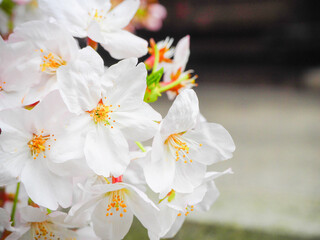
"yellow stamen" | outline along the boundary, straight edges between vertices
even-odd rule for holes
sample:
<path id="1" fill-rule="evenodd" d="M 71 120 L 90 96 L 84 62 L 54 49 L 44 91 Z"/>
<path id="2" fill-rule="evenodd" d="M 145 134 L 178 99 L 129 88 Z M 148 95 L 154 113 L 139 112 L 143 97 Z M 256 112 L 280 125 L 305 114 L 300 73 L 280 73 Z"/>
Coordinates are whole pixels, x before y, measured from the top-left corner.
<path id="1" fill-rule="evenodd" d="M 127 212 L 126 205 L 125 203 L 124 205 L 125 197 L 125 191 L 124 189 L 120 189 L 120 190 L 113 191 L 109 193 L 108 192 L 109 198 L 109 203 L 107 208 L 108 214 L 107 212 L 106 216 L 112 216 L 114 212 L 115 213 L 119 212 L 119 216 L 123 218 L 123 214 Z"/>
<path id="2" fill-rule="evenodd" d="M 188 140 L 188 143 L 184 139 L 182 136 L 184 133 L 175 133 L 177 134 L 172 134 L 166 139 L 165 144 L 167 145 L 169 153 L 170 152 L 171 152 L 175 159 L 175 161 L 179 161 L 180 159 L 185 163 L 191 163 L 194 161 L 190 159 L 188 154 L 190 149 L 188 144 L 196 145 L 198 145 L 197 143 L 192 141 L 193 140 Z M 201 144 L 199 145 L 201 146 L 203 145 Z"/>
<path id="3" fill-rule="evenodd" d="M 92 11 L 90 12 L 88 12 L 88 14 L 91 18 L 99 23 L 103 21 L 106 17 L 105 16 L 104 10 L 92 9 Z"/>
<path id="4" fill-rule="evenodd" d="M 115 123 L 117 121 L 113 119 L 112 118 L 112 114 L 111 114 L 115 108 L 111 105 L 105 105 L 101 99 L 97 105 L 98 106 L 94 109 L 90 111 L 87 111 L 93 119 L 93 120 L 96 124 L 101 123 L 105 126 L 109 125 L 112 129 L 111 123 Z M 121 106 L 119 105 L 118 105 L 119 107 Z"/>
<path id="5" fill-rule="evenodd" d="M 32 157 L 33 155 L 33 159 L 36 159 L 41 153 L 43 156 L 43 158 L 47 158 L 46 157 L 45 153 L 46 149 L 45 143 L 46 145 L 47 140 L 49 140 L 52 135 L 50 137 L 49 133 L 48 135 L 42 135 L 33 134 L 33 138 L 28 142 L 28 145 L 31 151 Z M 50 148 L 47 149 L 50 150 Z"/>
<path id="6" fill-rule="evenodd" d="M 40 65 L 42 73 L 43 72 L 45 72 L 49 74 L 56 74 L 57 69 L 61 66 L 64 65 L 66 65 L 66 60 L 65 62 L 62 58 L 55 54 L 51 52 L 49 54 L 45 55 L 44 54 L 42 58 L 42 62 Z M 40 49 L 41 53 L 43 53 L 43 49 Z"/>
<path id="7" fill-rule="evenodd" d="M 41 239 L 50 240 L 50 239 L 53 240 L 60 239 L 60 237 L 56 235 L 55 229 L 52 223 L 45 221 L 43 222 L 37 222 L 31 223 L 31 229 L 33 238 L 31 239 L 38 240 L 43 240 Z"/>

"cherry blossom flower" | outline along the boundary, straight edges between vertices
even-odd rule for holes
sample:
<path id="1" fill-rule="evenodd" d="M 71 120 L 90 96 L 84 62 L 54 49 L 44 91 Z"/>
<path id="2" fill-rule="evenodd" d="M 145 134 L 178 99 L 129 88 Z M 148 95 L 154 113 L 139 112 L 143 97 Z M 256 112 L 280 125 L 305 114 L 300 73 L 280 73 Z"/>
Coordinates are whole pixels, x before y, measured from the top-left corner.
<path id="1" fill-rule="evenodd" d="M 197 85 L 195 81 L 198 75 L 192 76 L 193 70 L 185 71 L 186 65 L 188 61 L 190 53 L 190 37 L 191 36 L 187 35 L 179 41 L 175 49 L 174 58 L 171 64 L 164 65 L 165 74 L 164 72 L 164 81 L 161 86 L 164 86 L 170 84 L 179 80 L 179 84 L 167 91 L 168 99 L 173 100 L 182 90 L 192 88 Z"/>
<path id="2" fill-rule="evenodd" d="M 159 29 L 166 14 L 166 9 L 155 0 L 10 0 L 12 5 L 1 6 L 5 12 L 0 10 L 0 30 L 11 33 L 0 39 L 0 231 L 4 231 L 3 239 L 14 240 L 105 239 L 120 240 L 128 233 L 135 215 L 147 230 L 151 240 L 174 237 L 188 215 L 195 211 L 207 211 L 220 194 L 214 183 L 215 178 L 231 172 L 207 172 L 207 166 L 231 158 L 235 147 L 231 136 L 220 124 L 208 123 L 200 113 L 197 95 L 191 88 L 197 85 L 192 70 L 185 70 L 190 54 L 190 37 L 186 36 L 179 41 L 176 48 L 172 47 L 173 39 L 168 37 L 157 43 L 152 39 L 148 50 L 146 41 L 127 31 L 142 27 L 153 30 Z M 166 91 L 170 100 L 175 99 L 164 120 L 147 102 L 154 102 Z M 104 62 L 97 51 L 98 42 L 108 51 L 112 57 L 123 60 L 109 67 L 104 66 Z M 81 49 L 75 38 L 87 38 L 87 46 Z M 139 63 L 137 58 L 146 54 L 149 49 L 150 56 L 144 63 Z M 154 193 L 149 194 L 158 204 L 154 203 L 146 194 L 148 185 Z M 153 138 L 152 147 L 143 146 L 144 142 Z M 69 208 L 68 214 L 59 210 Z"/>
<path id="3" fill-rule="evenodd" d="M 167 15 L 167 12 L 164 6 L 158 3 L 155 3 L 148 5 L 147 13 L 147 17 L 142 21 L 142 25 L 147 29 L 152 31 L 156 31 L 160 30 L 163 24 L 163 22 Z"/>
<path id="4" fill-rule="evenodd" d="M 154 39 L 150 39 L 150 46 L 148 50 L 149 54 L 151 55 L 145 62 L 146 66 L 150 69 L 153 67 L 155 59 L 155 51 L 156 53 L 155 47 L 157 47 L 159 52 L 159 64 L 157 69 L 158 71 L 161 67 L 165 67 L 170 63 L 172 63 L 172 58 L 174 54 L 175 49 L 171 46 L 174 40 L 175 39 L 167 37 L 165 40 L 155 43 Z"/>
<path id="5" fill-rule="evenodd" d="M 31 104 L 37 101 L 37 97 L 31 95 L 25 98 L 32 83 L 27 81 L 23 81 L 26 75 L 31 78 L 36 77 L 32 70 L 28 68 L 28 67 L 25 63 L 28 59 L 27 55 L 34 53 L 28 48 L 28 44 L 24 43 L 11 43 L 5 42 L 0 36 L 0 53 L 1 51 L 0 60 L 0 110 L 6 109 L 23 105 L 22 99 L 25 99 L 25 104 Z"/>
<path id="6" fill-rule="evenodd" d="M 149 231 L 148 233 L 151 240 L 163 238 L 170 238 L 174 237 L 181 227 L 184 221 L 187 216 L 195 211 L 208 211 L 209 209 L 219 196 L 219 191 L 215 185 L 214 180 L 219 177 L 226 174 L 231 174 L 233 173 L 231 169 L 227 169 L 226 171 L 222 172 L 207 172 L 203 181 L 192 193 L 180 193 L 172 190 L 164 196 L 162 196 L 159 205 L 160 213 L 157 215 L 159 223 L 158 235 Z"/>
<path id="7" fill-rule="evenodd" d="M 194 91 L 189 89 L 184 91 L 177 97 L 165 118 L 161 121 L 160 128 L 153 139 L 152 150 L 150 156 L 150 160 L 145 163 L 144 172 L 148 184 L 153 191 L 167 194 L 171 189 L 183 193 L 191 193 L 196 187 L 200 185 L 205 175 L 207 165 L 231 158 L 235 147 L 232 139 L 228 132 L 220 125 L 206 122 L 197 124 L 199 112 L 198 99 Z"/>
<path id="8" fill-rule="evenodd" d="M 82 38 L 84 37 L 88 37 L 94 41 L 99 43 L 109 52 L 111 56 L 117 59 L 132 57 L 141 57 L 147 53 L 147 42 L 144 40 L 123 29 L 127 26 L 135 14 L 139 6 L 140 0 L 127 0 L 110 10 L 111 4 L 109 0 L 93 0 L 89 2 L 88 1 L 68 0 L 70 1 L 58 0 L 54 1 L 48 0 L 40 0 L 39 3 L 40 7 L 46 15 L 54 17 L 58 22 L 66 27 L 70 31 L 73 36 Z"/>
<path id="9" fill-rule="evenodd" d="M 158 209 L 150 199 L 141 191 L 130 184 L 124 183 L 120 181 L 120 182 L 113 181 L 112 184 L 105 181 L 105 183 L 92 186 L 90 189 L 85 189 L 86 192 L 91 193 L 91 197 L 85 201 L 77 203 L 71 208 L 67 222 L 71 220 L 77 219 L 81 222 L 84 221 L 83 216 L 83 212 L 89 212 L 94 231 L 99 238 L 104 239 L 109 239 L 118 240 L 123 239 L 129 230 L 132 222 L 134 214 L 146 228 L 153 232 L 157 230 L 156 214 L 158 214 Z"/>
<path id="10" fill-rule="evenodd" d="M 31 240 L 50 239 L 54 240 L 67 239 L 76 239 L 77 235 L 76 232 L 72 231 L 67 228 L 70 227 L 63 222 L 67 214 L 58 211 L 48 214 L 46 209 L 42 208 L 35 207 L 27 206 L 21 209 L 21 225 L 12 232 L 7 238 L 9 240 L 16 240 L 20 239 Z"/>
<path id="11" fill-rule="evenodd" d="M 137 64 L 137 59 L 133 58 L 124 60 L 112 66 L 105 71 L 102 59 L 91 48 L 90 58 L 92 59 L 90 67 L 79 61 L 65 67 L 59 73 L 61 80 L 60 89 L 63 98 L 70 111 L 79 115 L 77 121 L 80 122 L 78 130 L 83 132 L 86 136 L 84 150 L 88 165 L 96 174 L 108 177 L 111 174 L 115 176 L 122 175 L 130 162 L 128 140 L 139 141 L 144 141 L 152 138 L 157 129 L 159 124 L 154 121 L 161 121 L 161 116 L 143 101 L 144 94 L 146 87 L 146 70 L 144 64 Z"/>
<path id="12" fill-rule="evenodd" d="M 0 32 L 2 36 L 6 36 L 10 33 L 11 29 L 12 28 L 28 21 L 45 19 L 45 16 L 42 15 L 38 7 L 37 0 L 15 0 L 13 1 L 17 4 L 13 6 L 12 13 L 11 15 L 5 12 L 0 9 Z"/>
<path id="13" fill-rule="evenodd" d="M 54 92 L 49 95 L 31 111 L 21 108 L 10 109 L 1 111 L 0 114 L 1 133 L 0 138 L 0 173 L 6 177 L 1 178 L 0 186 L 10 183 L 14 179 L 22 182 L 28 194 L 33 201 L 38 204 L 53 209 L 57 209 L 59 203 L 63 207 L 68 207 L 71 205 L 72 189 L 71 175 L 83 174 L 81 165 L 83 157 L 82 143 L 81 138 L 77 132 L 67 131 L 65 128 L 74 115 L 68 112 L 58 92 Z"/>
<path id="14" fill-rule="evenodd" d="M 130 23 L 126 28 L 133 32 L 136 30 L 134 29 L 139 29 L 144 28 L 151 31 L 159 31 L 162 26 L 163 21 L 166 17 L 167 16 L 167 12 L 164 6 L 160 4 L 153 0 L 141 0 L 141 2 L 138 10 L 134 17 Z"/>
<path id="15" fill-rule="evenodd" d="M 33 74 L 27 74 L 23 77 L 23 81 L 29 84 L 29 91 L 26 97 L 27 98 L 31 96 L 36 97 L 39 101 L 50 92 L 58 88 L 57 79 L 57 74 L 60 70 L 60 66 L 64 66 L 82 56 L 81 51 L 76 41 L 67 31 L 57 24 L 46 21 L 32 21 L 21 25 L 15 29 L 8 39 L 10 43 L 20 44 L 24 43 L 27 44 L 27 50 L 25 63 L 20 65 Z"/>

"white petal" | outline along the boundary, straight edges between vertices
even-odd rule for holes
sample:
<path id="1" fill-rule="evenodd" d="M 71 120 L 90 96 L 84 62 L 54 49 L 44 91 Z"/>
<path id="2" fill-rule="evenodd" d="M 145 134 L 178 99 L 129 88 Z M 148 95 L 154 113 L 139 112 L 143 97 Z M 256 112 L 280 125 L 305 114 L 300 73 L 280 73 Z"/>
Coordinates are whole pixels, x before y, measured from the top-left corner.
<path id="1" fill-rule="evenodd" d="M 103 35 L 101 29 L 101 24 L 100 24 L 96 21 L 91 21 L 87 29 L 87 33 L 90 39 L 98 43 L 105 42 L 106 40 Z"/>
<path id="2" fill-rule="evenodd" d="M 8 212 L 3 208 L 0 208 L 0 228 L 1 232 L 3 230 L 2 227 L 7 228 L 7 226 L 11 225 L 9 224 L 10 220 L 10 216 Z"/>
<path id="3" fill-rule="evenodd" d="M 31 111 L 21 108 L 12 108 L 14 109 L 9 109 L 1 111 L 0 114 L 0 120 L 2 132 L 0 136 L 0 137 L 4 139 L 0 142 L 1 146 L 6 148 L 4 149 L 13 149 L 13 147 L 10 147 L 10 144 L 6 144 L 2 143 L 1 142 L 4 141 L 14 138 L 17 142 L 23 143 L 24 142 L 23 138 L 27 138 L 31 136 L 32 138 L 32 134 L 29 133 L 29 129 L 31 128 L 32 124 L 32 116 Z"/>
<path id="4" fill-rule="evenodd" d="M 103 81 L 111 81 L 113 84 L 113 88 L 109 89 L 104 89 L 104 93 L 107 102 L 109 102 L 115 106 L 120 105 L 119 110 L 124 110 L 128 107 L 125 106 L 133 102 L 143 101 L 144 96 L 146 87 L 146 82 L 147 72 L 144 63 L 137 64 L 137 58 L 130 58 L 121 61 L 113 65 L 107 69 L 103 77 Z"/>
<path id="5" fill-rule="evenodd" d="M 216 201 L 220 194 L 219 191 L 215 185 L 216 184 L 212 181 L 211 181 L 207 183 L 207 188 L 208 188 L 207 192 L 204 197 L 201 203 L 197 204 L 195 207 L 198 211 L 198 209 L 202 211 L 208 211 L 214 202 Z"/>
<path id="6" fill-rule="evenodd" d="M 187 35 L 178 42 L 176 48 L 175 47 L 174 62 L 174 67 L 176 67 L 172 70 L 177 71 L 180 67 L 182 68 L 181 71 L 184 72 L 190 53 L 190 37 L 191 36 Z"/>
<path id="7" fill-rule="evenodd" d="M 21 176 L 21 181 L 24 185 L 28 194 L 33 201 L 39 205 L 46 207 L 53 210 L 57 209 L 59 204 L 63 207 L 68 207 L 71 205 L 72 195 L 72 184 L 71 179 L 65 178 L 60 177 L 50 172 L 45 165 L 44 161 L 38 159 L 28 163 L 23 170 Z"/>
<path id="8" fill-rule="evenodd" d="M 168 190 L 168 188 L 171 188 L 175 174 L 176 167 L 175 162 L 172 158 L 165 157 L 165 154 L 163 159 L 155 162 L 149 161 L 145 163 L 144 172 L 148 186 L 155 192 L 159 193 L 160 192 Z"/>
<path id="9" fill-rule="evenodd" d="M 19 225 L 19 228 L 15 228 L 16 231 L 14 231 L 5 239 L 8 240 L 29 240 L 30 238 L 30 234 L 31 236 L 30 226 L 22 226 L 20 227 Z"/>
<path id="10" fill-rule="evenodd" d="M 53 1 L 49 0 L 39 0 L 39 6 L 46 16 L 50 16 L 54 17 L 57 21 L 69 30 L 74 36 L 82 38 L 82 37 L 86 37 L 86 33 L 85 28 L 87 27 L 87 23 L 89 15 L 85 8 L 76 0 L 71 0 L 67 1 L 61 0 L 57 0 Z"/>
<path id="11" fill-rule="evenodd" d="M 59 93 L 59 91 L 55 90 L 49 94 L 38 104 L 31 111 L 27 110 L 30 112 L 29 120 L 33 123 L 29 124 L 33 127 L 28 131 L 33 130 L 35 134 L 37 129 L 39 131 L 44 130 L 51 134 L 56 132 L 63 128 L 68 122 L 71 118 L 77 116 L 70 113 L 68 110 Z"/>
<path id="12" fill-rule="evenodd" d="M 55 75 L 51 76 L 47 74 L 45 75 L 47 76 L 42 76 L 42 78 L 39 84 L 34 84 L 28 91 L 21 102 L 24 104 L 22 105 L 26 105 L 31 102 L 33 103 L 40 100 L 40 101 L 44 99 L 49 93 L 58 89 L 58 85 L 57 83 L 56 76 Z M 32 100 L 36 99 L 36 101 L 34 101 Z M 27 81 L 29 80 L 27 79 L 26 79 Z"/>
<path id="13" fill-rule="evenodd" d="M 152 230 L 150 230 L 149 229 L 148 234 L 150 238 L 155 240 L 163 237 L 171 228 L 175 221 L 178 216 L 176 215 L 179 213 L 178 211 L 167 206 L 168 205 L 164 202 L 162 202 L 162 203 L 158 205 L 160 212 L 157 214 L 158 228 L 156 231 L 152 232 Z"/>
<path id="14" fill-rule="evenodd" d="M 131 109 L 126 109 L 125 111 L 121 111 L 121 107 L 120 106 L 119 111 L 115 111 L 111 117 L 116 120 L 116 125 L 120 128 L 126 138 L 127 139 L 137 141 L 145 141 L 153 137 L 158 129 L 160 125 L 154 121 L 161 121 L 161 115 L 151 108 L 148 104 L 141 101 L 136 103 Z"/>
<path id="15" fill-rule="evenodd" d="M 51 149 L 50 151 L 46 151 L 46 156 L 52 161 L 56 163 L 60 163 L 71 160 L 84 159 L 84 150 L 83 152 L 85 139 L 86 138 L 78 133 L 71 132 L 67 131 L 66 134 L 62 135 L 57 134 L 55 135 L 57 140 L 51 143 Z"/>
<path id="16" fill-rule="evenodd" d="M 68 215 L 65 220 L 66 223 L 72 225 L 79 227 L 82 227 L 88 224 L 90 220 L 92 212 L 95 206 L 103 199 L 103 195 L 97 195 L 99 196 L 92 197 L 83 201 L 77 203 L 73 205 L 68 214 Z"/>
<path id="17" fill-rule="evenodd" d="M 87 136 L 84 149 L 86 158 L 88 165 L 96 174 L 101 175 L 107 177 L 111 174 L 116 177 L 122 175 L 126 169 L 130 161 L 129 156 L 129 148 L 127 142 L 120 131 L 115 128 L 111 129 L 109 126 L 97 125 L 96 129 L 89 132 Z"/>
<path id="18" fill-rule="evenodd" d="M 128 208 L 126 213 L 123 214 L 123 217 L 120 217 L 120 215 L 115 213 L 111 216 L 106 216 L 107 212 L 108 204 L 109 203 L 107 198 L 102 199 L 97 206 L 96 206 L 92 215 L 93 228 L 97 236 L 104 240 L 122 240 L 129 230 L 131 226 L 133 219 L 133 214 L 129 208 Z"/>
<path id="19" fill-rule="evenodd" d="M 102 184 L 98 184 L 91 186 L 91 189 L 89 191 L 91 190 L 92 194 L 103 194 L 103 196 L 106 192 L 110 192 L 115 191 L 120 189 L 125 188 L 125 185 L 121 183 L 107 184 L 105 182 Z"/>
<path id="20" fill-rule="evenodd" d="M 151 157 L 151 161 L 153 162 L 162 161 L 164 158 L 165 160 L 165 154 L 168 154 L 165 151 L 166 146 L 164 144 L 166 139 L 163 139 L 159 131 L 158 131 L 154 137 L 152 145 Z M 160 124 L 160 130 L 161 128 L 161 122 Z"/>
<path id="21" fill-rule="evenodd" d="M 1 121 L 3 119 L 0 119 L 1 126 L 0 143 L 0 149 L 4 152 L 12 154 L 19 154 L 23 152 L 26 152 L 30 150 L 27 144 L 28 142 L 32 137 L 33 136 L 24 130 L 24 132 L 16 129 L 7 125 Z M 6 116 L 9 116 L 10 112 L 9 114 Z"/>
<path id="22" fill-rule="evenodd" d="M 30 160 L 30 155 L 25 152 L 19 152 L 12 154 L 4 153 L 0 151 L 0 156 L 1 160 L 0 167 L 0 186 L 7 185 L 16 182 L 19 178 L 24 167 Z"/>
<path id="23" fill-rule="evenodd" d="M 204 181 L 210 181 L 215 179 L 221 176 L 228 174 L 233 174 L 233 172 L 231 168 L 228 168 L 228 169 L 222 172 L 208 172 L 206 173 Z"/>
<path id="24" fill-rule="evenodd" d="M 164 237 L 165 238 L 173 238 L 181 228 L 183 224 L 186 217 L 184 216 L 186 215 L 182 215 L 178 217 L 177 217 L 175 222 L 174 223 L 171 228 Z"/>
<path id="25" fill-rule="evenodd" d="M 47 214 L 39 208 L 28 206 L 27 206 L 20 209 L 21 215 L 24 221 L 29 222 L 42 222 L 47 220 L 48 218 Z"/>
<path id="26" fill-rule="evenodd" d="M 89 114 L 82 114 L 82 115 L 72 118 L 66 128 L 62 128 L 59 132 L 55 134 L 57 140 L 51 142 L 51 150 L 46 152 L 47 157 L 52 161 L 56 163 L 61 163 L 70 160 L 79 159 L 84 158 L 84 153 L 83 149 L 84 149 L 85 136 L 88 130 L 91 126 L 91 122 L 92 120 Z"/>
<path id="27" fill-rule="evenodd" d="M 139 151 L 131 152 L 130 153 L 130 158 L 131 160 L 129 165 L 126 171 L 123 175 L 123 182 L 130 183 L 144 192 L 146 191 L 146 182 L 145 177 L 143 173 L 143 167 L 145 163 L 147 153 L 152 149 L 149 147 L 144 147 L 146 148 L 146 152 Z"/>
<path id="28" fill-rule="evenodd" d="M 196 187 L 192 193 L 186 194 L 176 192 L 175 195 L 175 199 L 170 202 L 168 202 L 168 206 L 175 209 L 180 211 L 185 212 L 185 207 L 195 205 L 202 201 L 207 191 L 207 184 L 206 182 L 200 185 L 201 186 Z"/>
<path id="29" fill-rule="evenodd" d="M 199 186 L 204 178 L 206 170 L 206 166 L 202 164 L 198 163 L 194 161 L 192 163 L 188 162 L 189 163 L 184 163 L 183 161 L 179 160 L 176 164 L 176 168 L 175 177 L 173 183 L 172 188 L 178 192 L 185 193 L 189 193 L 193 191 L 195 187 Z"/>
<path id="30" fill-rule="evenodd" d="M 99 79 L 102 74 L 104 70 L 103 60 L 101 58 L 90 46 L 79 51 L 79 58 L 65 66 L 60 67 L 57 73 L 57 77 L 60 91 L 62 97 L 68 108 L 71 112 L 79 114 L 85 111 L 89 111 L 95 108 L 101 98 L 101 92 L 100 88 Z"/>
<path id="31" fill-rule="evenodd" d="M 26 89 L 25 91 L 14 92 L 10 92 L 0 91 L 0 111 L 3 110 L 11 108 L 20 107 L 22 107 L 23 103 L 21 102 L 24 97 L 27 93 Z M 25 101 L 24 103 L 28 105 L 29 104 L 31 104 L 37 101 L 37 99 L 34 99 L 29 102 Z"/>
<path id="32" fill-rule="evenodd" d="M 79 229 L 76 231 L 78 235 L 77 240 L 100 240 L 100 238 L 98 238 L 94 232 L 92 227 L 90 226 L 89 226 Z"/>
<path id="33" fill-rule="evenodd" d="M 167 138 L 170 134 L 176 133 L 180 133 L 189 130 L 195 126 L 199 112 L 199 105 L 197 95 L 192 89 L 188 89 L 181 92 L 177 97 L 173 103 L 166 117 L 163 119 L 161 127 L 161 134 Z"/>
<path id="34" fill-rule="evenodd" d="M 34 47 L 30 42 L 19 42 L 17 43 L 13 43 L 7 44 L 5 49 L 1 49 L 0 68 L 0 77 L 2 82 L 7 82 L 4 84 L 2 84 L 3 90 L 12 93 L 17 92 L 21 92 L 25 94 L 29 87 L 39 82 L 41 74 L 34 70 L 40 69 L 41 58 L 39 56 L 39 51 L 37 52 Z M 22 97 L 18 100 L 21 101 Z"/>
<path id="35" fill-rule="evenodd" d="M 105 28 L 109 30 L 114 30 L 121 29 L 127 26 L 136 13 L 139 7 L 140 1 L 138 0 L 128 0 L 124 1 L 118 5 L 111 11 L 107 14 L 106 18 L 102 23 Z"/>
<path id="36" fill-rule="evenodd" d="M 128 208 L 130 208 L 134 214 L 139 220 L 145 228 L 154 232 L 157 231 L 158 227 L 158 222 L 157 215 L 159 212 L 159 210 L 155 205 L 147 196 L 147 195 L 138 189 L 131 185 L 125 184 L 129 187 L 126 189 L 131 189 L 127 193 L 127 199 Z"/>
<path id="37" fill-rule="evenodd" d="M 191 139 L 199 144 L 203 144 L 201 147 L 197 146 L 190 146 L 190 150 L 189 157 L 194 160 L 204 164 L 208 165 L 224 160 L 231 158 L 233 156 L 232 153 L 235 149 L 235 146 L 232 138 L 225 128 L 218 124 L 212 123 L 201 123 L 196 130 L 189 131 L 185 134 L 185 138 Z"/>
<path id="38" fill-rule="evenodd" d="M 66 177 L 76 177 L 85 176 L 89 175 L 93 173 L 91 169 L 89 168 L 88 167 L 86 162 L 84 156 L 80 159 L 69 160 L 61 163 L 55 163 L 51 161 L 47 161 L 47 166 L 49 170 L 59 176 Z"/>
<path id="39" fill-rule="evenodd" d="M 77 41 L 73 38 L 71 34 L 62 27 L 56 23 L 47 21 L 41 21 L 37 20 L 27 22 L 20 25 L 14 29 L 14 33 L 10 35 L 10 42 L 25 41 L 32 41 L 35 46 L 47 50 L 52 51 L 63 59 L 68 60 L 78 52 L 79 48 Z"/>
<path id="40" fill-rule="evenodd" d="M 99 43 L 103 46 L 103 48 L 109 52 L 112 57 L 116 59 L 120 59 L 134 57 L 141 57 L 147 54 L 148 48 L 147 50 L 148 45 L 147 41 L 141 38 L 136 36 L 129 32 L 124 30 L 117 30 L 119 31 L 107 32 L 102 32 L 102 35 L 104 39 L 104 41 Z"/>
<path id="41" fill-rule="evenodd" d="M 18 180 L 15 176 L 11 174 L 6 171 L 5 165 L 0 164 L 0 185 L 1 187 L 4 186 L 18 182 Z"/>

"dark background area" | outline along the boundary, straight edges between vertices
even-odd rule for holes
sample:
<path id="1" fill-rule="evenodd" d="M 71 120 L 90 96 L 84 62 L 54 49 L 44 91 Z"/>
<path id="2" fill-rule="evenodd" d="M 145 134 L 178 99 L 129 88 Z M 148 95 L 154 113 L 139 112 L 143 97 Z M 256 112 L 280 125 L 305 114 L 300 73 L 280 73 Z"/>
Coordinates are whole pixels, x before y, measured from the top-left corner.
<path id="1" fill-rule="evenodd" d="M 194 69 L 199 76 L 199 81 L 205 81 L 241 83 L 256 83 L 289 84 L 301 87 L 301 77 L 306 70 L 320 66 L 320 16 L 315 0 L 306 1 L 300 0 L 174 0 L 162 0 L 161 3 L 167 8 L 168 16 L 162 29 L 158 32 L 144 31 L 140 30 L 137 34 L 145 39 L 154 38 L 157 42 L 168 36 L 173 37 L 176 43 L 179 39 L 188 34 L 191 36 L 191 53 L 188 68 Z"/>

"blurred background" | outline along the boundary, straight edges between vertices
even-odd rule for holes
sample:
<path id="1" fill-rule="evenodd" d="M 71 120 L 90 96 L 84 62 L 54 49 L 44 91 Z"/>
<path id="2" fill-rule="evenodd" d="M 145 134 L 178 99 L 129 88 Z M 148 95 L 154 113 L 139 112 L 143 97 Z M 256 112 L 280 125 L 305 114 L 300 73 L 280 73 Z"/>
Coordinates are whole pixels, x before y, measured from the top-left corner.
<path id="1" fill-rule="evenodd" d="M 191 53 L 187 69 L 194 69 L 199 76 L 197 81 L 199 85 L 195 90 L 198 94 L 201 111 L 208 121 L 222 124 L 233 137 L 237 148 L 233 159 L 211 166 L 210 170 L 223 170 L 229 167 L 233 169 L 234 175 L 221 177 L 215 181 L 222 194 L 209 212 L 190 214 L 187 221 L 175 239 L 243 239 L 247 240 L 274 239 L 320 239 L 320 15 L 315 1 L 287 0 L 163 0 L 159 2 L 166 7 L 168 14 L 160 31 L 154 32 L 140 30 L 136 33 L 146 39 L 153 37 L 157 42 L 168 36 L 175 38 L 174 46 L 179 39 L 188 34 L 191 36 Z M 165 116 L 171 104 L 164 95 L 153 106 Z M 126 239 L 142 239 L 146 237 L 137 223 Z"/>

